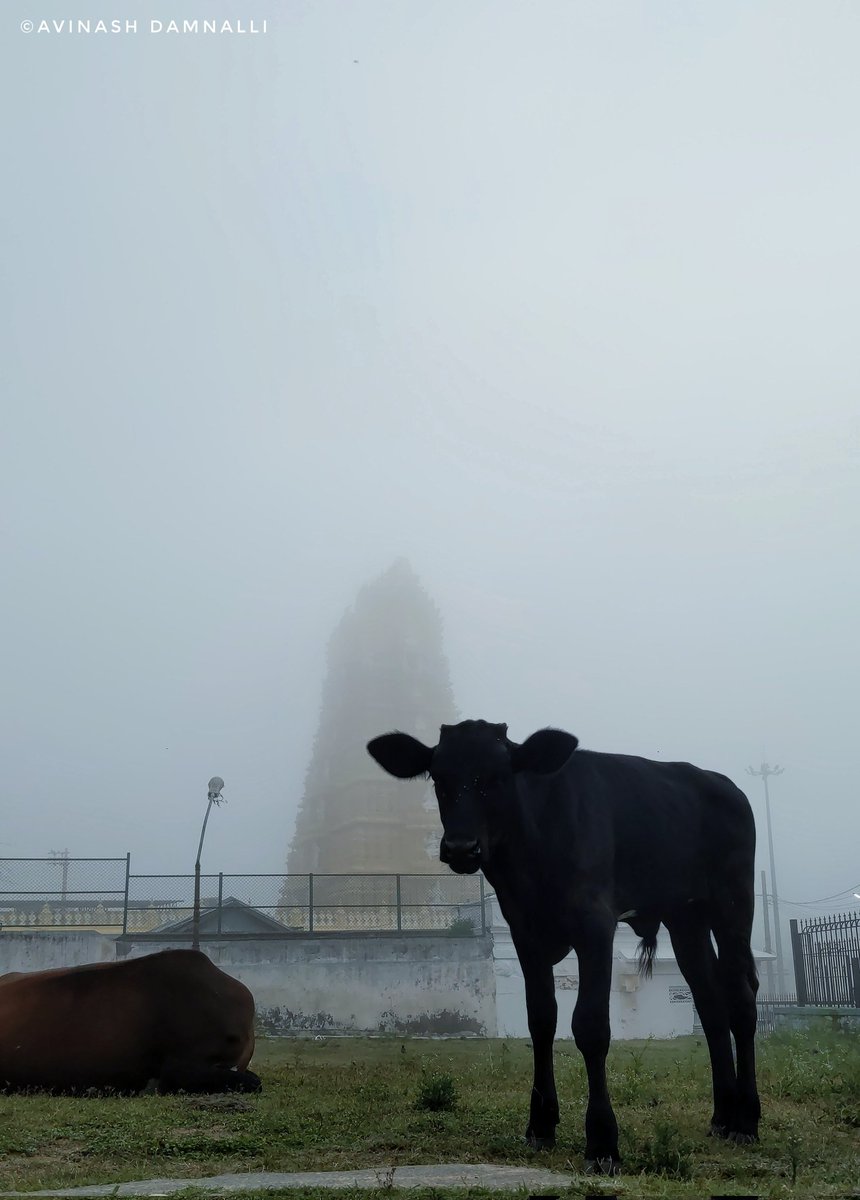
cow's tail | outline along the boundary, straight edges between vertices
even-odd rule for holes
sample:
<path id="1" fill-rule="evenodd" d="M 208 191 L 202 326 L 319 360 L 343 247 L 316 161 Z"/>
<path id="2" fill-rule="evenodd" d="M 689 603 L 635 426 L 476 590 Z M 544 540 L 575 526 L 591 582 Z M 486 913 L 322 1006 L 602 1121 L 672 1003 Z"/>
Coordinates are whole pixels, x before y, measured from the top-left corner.
<path id="1" fill-rule="evenodd" d="M 641 938 L 638 949 L 638 972 L 641 978 L 651 978 L 653 971 L 653 964 L 657 947 L 657 925 L 652 929 L 647 931 Z"/>

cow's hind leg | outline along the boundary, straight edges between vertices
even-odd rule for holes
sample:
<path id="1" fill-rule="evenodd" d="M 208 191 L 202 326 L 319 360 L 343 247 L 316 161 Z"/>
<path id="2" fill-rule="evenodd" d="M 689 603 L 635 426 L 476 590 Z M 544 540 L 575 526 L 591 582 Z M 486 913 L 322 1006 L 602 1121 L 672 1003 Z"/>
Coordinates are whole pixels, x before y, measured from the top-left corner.
<path id="1" fill-rule="evenodd" d="M 757 1018 L 756 996 L 758 989 L 758 979 L 749 939 L 751 920 L 740 922 L 735 912 L 729 912 L 725 918 L 714 919 L 714 931 L 719 954 L 718 965 L 727 1007 L 730 1026 L 735 1042 L 737 1066 L 737 1085 L 734 1110 L 727 1128 L 727 1137 L 742 1143 L 757 1141 L 761 1108 L 756 1084 L 755 1037 Z"/>
<path id="2" fill-rule="evenodd" d="M 710 923 L 698 906 L 692 906 L 686 912 L 666 920 L 677 962 L 690 987 L 708 1045 L 711 1063 L 714 1105 L 710 1130 L 715 1136 L 728 1137 L 734 1121 L 736 1090 L 735 1066 L 732 1050 L 729 1016 L 716 954 L 711 941 Z"/>
<path id="3" fill-rule="evenodd" d="M 517 948 L 524 976 L 528 1022 L 533 1047 L 534 1073 L 526 1140 L 534 1149 L 551 1148 L 555 1143 L 555 1131 L 560 1116 L 555 1084 L 552 1058 L 557 1019 L 557 1006 L 554 990 L 554 980 L 551 962 L 534 960 L 526 954 L 521 954 Z"/>
<path id="4" fill-rule="evenodd" d="M 163 1063 L 157 1081 L 157 1090 L 161 1095 L 180 1092 L 206 1094 L 236 1092 L 259 1092 L 262 1088 L 261 1080 L 255 1073 L 183 1058 L 170 1058 Z"/>
<path id="5" fill-rule="evenodd" d="M 606 928 L 601 925 L 592 927 L 576 947 L 580 976 L 578 998 L 573 1014 L 572 1031 L 577 1046 L 583 1057 L 587 1073 L 589 1093 L 585 1124 L 586 1132 L 586 1171 L 615 1174 L 621 1161 L 618 1146 L 618 1126 L 608 1093 L 605 1064 L 610 1042 L 609 1000 L 611 981 L 614 925 Z"/>

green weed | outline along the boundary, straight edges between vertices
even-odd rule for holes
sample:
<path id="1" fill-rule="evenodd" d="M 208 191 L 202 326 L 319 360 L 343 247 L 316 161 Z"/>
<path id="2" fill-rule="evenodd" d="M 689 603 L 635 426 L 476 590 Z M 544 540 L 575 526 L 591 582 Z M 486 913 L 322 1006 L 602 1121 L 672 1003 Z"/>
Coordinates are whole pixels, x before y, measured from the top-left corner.
<path id="1" fill-rule="evenodd" d="M 448 1074 L 438 1074 L 434 1073 L 422 1079 L 418 1089 L 418 1093 L 415 1103 L 416 1108 L 434 1112 L 452 1111 L 456 1106 L 458 1098 L 457 1086 L 453 1078 Z"/>
<path id="2" fill-rule="evenodd" d="M 692 1157 L 693 1147 L 682 1135 L 676 1126 L 667 1121 L 657 1120 L 651 1137 L 641 1142 L 637 1149 L 634 1165 L 638 1170 L 672 1179 L 683 1180 L 690 1178 L 692 1171 Z"/>

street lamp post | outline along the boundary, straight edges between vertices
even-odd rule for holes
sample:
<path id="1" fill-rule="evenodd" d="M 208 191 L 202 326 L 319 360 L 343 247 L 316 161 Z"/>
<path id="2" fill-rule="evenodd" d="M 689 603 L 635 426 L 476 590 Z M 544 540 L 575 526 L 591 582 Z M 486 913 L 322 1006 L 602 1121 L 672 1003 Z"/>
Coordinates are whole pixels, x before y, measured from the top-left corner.
<path id="1" fill-rule="evenodd" d="M 762 869 L 761 878 L 764 930 L 764 949 L 768 956 L 766 964 L 768 995 L 772 997 L 775 993 L 774 988 L 774 965 L 771 957 L 772 951 L 770 928 L 769 901 L 766 878 L 766 872 Z"/>
<path id="2" fill-rule="evenodd" d="M 751 767 L 746 768 L 751 776 L 762 777 L 765 793 L 771 884 L 771 894 L 773 902 L 774 920 L 774 933 L 775 949 L 777 960 L 777 971 L 780 993 L 785 995 L 785 971 L 782 951 L 780 919 L 771 820 L 768 781 L 769 777 L 783 773 L 784 768 L 778 766 L 772 767 L 763 762 L 758 770 Z"/>
<path id="3" fill-rule="evenodd" d="M 68 892 L 69 856 L 69 850 L 65 849 L 60 851 L 50 851 L 50 856 L 62 862 L 62 877 L 61 900 L 64 910 L 67 898 Z M 64 912 L 64 920 L 66 919 Z"/>
<path id="4" fill-rule="evenodd" d="M 224 798 L 221 794 L 225 782 L 220 777 L 216 776 L 211 778 L 208 784 L 208 802 L 202 827 L 195 866 L 194 902 L 192 928 L 192 949 L 199 949 L 200 901 L 200 881 L 201 857 L 206 828 L 210 811 L 213 804 L 219 805 L 225 802 Z"/>

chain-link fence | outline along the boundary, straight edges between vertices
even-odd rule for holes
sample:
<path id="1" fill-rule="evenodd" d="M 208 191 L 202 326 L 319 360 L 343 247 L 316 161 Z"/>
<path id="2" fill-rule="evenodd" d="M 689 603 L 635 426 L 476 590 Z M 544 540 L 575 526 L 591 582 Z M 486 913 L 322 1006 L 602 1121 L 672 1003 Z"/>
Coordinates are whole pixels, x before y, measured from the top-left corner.
<path id="1" fill-rule="evenodd" d="M 392 874 L 310 875 L 209 873 L 200 877 L 200 935 L 284 936 L 293 933 L 430 933 L 469 936 L 487 931 L 488 913 L 482 876 Z M 131 875 L 129 859 L 73 859 L 60 855 L 43 859 L 0 859 L 0 927 L 6 930 L 93 929 L 168 938 L 191 935 L 194 910 L 194 875 Z"/>
<path id="2" fill-rule="evenodd" d="M 190 932 L 194 909 L 194 875 L 131 875 L 123 931 L 127 933 L 156 934 L 184 933 L 186 923 Z M 202 914 L 208 914 L 219 906 L 219 874 L 200 874 L 200 909 Z"/>
<path id="3" fill-rule="evenodd" d="M 44 858 L 0 858 L 0 928 L 10 932 L 40 929 L 86 929 L 110 932 L 123 929 L 130 864 L 129 856 L 121 858 L 71 858 L 63 852 Z"/>

